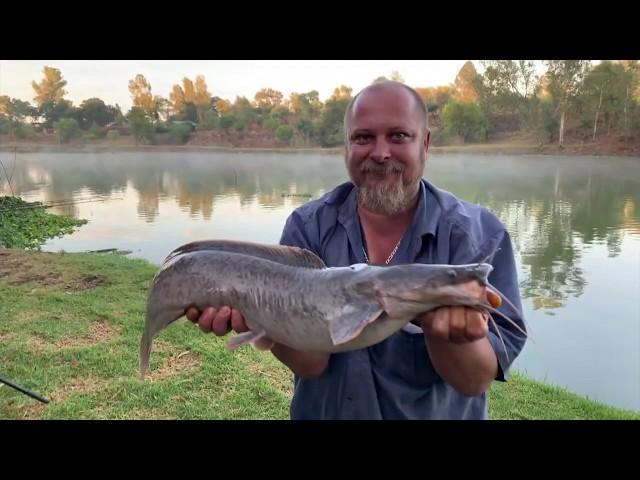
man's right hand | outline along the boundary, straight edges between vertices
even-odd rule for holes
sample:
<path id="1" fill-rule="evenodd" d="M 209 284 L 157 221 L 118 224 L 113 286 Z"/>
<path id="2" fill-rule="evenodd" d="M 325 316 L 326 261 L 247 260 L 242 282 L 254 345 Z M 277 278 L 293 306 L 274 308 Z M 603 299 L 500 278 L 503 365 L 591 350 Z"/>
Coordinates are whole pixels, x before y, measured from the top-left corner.
<path id="1" fill-rule="evenodd" d="M 238 333 L 246 332 L 250 330 L 246 325 L 244 318 L 239 311 L 229 306 L 223 306 L 218 309 L 212 307 L 208 307 L 201 311 L 195 307 L 188 308 L 186 312 L 186 316 L 192 323 L 197 323 L 202 331 L 206 333 L 214 332 L 217 336 L 224 336 L 232 330 Z"/>
<path id="2" fill-rule="evenodd" d="M 202 331 L 206 333 L 212 332 L 219 336 L 227 335 L 231 330 L 240 333 L 250 331 L 239 311 L 229 306 L 223 306 L 218 309 L 209 306 L 202 311 L 195 307 L 189 307 L 185 313 L 187 318 L 193 323 L 197 323 Z M 304 378 L 313 378 L 319 376 L 327 367 L 329 359 L 329 353 L 320 353 L 300 352 L 284 345 L 275 343 L 270 352 L 295 374 Z"/>

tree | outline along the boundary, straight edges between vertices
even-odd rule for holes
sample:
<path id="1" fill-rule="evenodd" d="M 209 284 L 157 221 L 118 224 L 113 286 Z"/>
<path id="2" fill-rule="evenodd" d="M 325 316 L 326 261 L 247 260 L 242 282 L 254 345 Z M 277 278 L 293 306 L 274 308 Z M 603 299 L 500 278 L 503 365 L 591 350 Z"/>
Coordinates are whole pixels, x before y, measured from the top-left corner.
<path id="1" fill-rule="evenodd" d="M 115 121 L 117 111 L 114 107 L 106 105 L 103 100 L 96 98 L 90 98 L 83 101 L 78 108 L 78 114 L 80 121 L 80 125 L 82 128 L 86 128 L 94 123 L 100 126 L 104 126 L 111 122 Z"/>
<path id="2" fill-rule="evenodd" d="M 340 85 L 339 87 L 335 88 L 333 93 L 329 99 L 329 100 L 334 101 L 342 101 L 346 99 L 350 101 L 352 97 L 352 88 L 344 85 Z"/>
<path id="3" fill-rule="evenodd" d="M 198 122 L 202 122 L 205 114 L 209 109 L 211 105 L 211 95 L 208 91 L 204 76 L 198 75 L 196 78 L 194 92 L 194 97 L 193 102 L 196 108 L 198 117 Z"/>
<path id="4" fill-rule="evenodd" d="M 36 94 L 34 100 L 39 107 L 46 102 L 50 102 L 57 103 L 63 100 L 64 95 L 66 95 L 67 91 L 63 89 L 67 84 L 67 80 L 63 80 L 60 70 L 52 67 L 45 66 L 43 69 L 44 79 L 37 83 L 32 80 L 32 86 Z"/>
<path id="5" fill-rule="evenodd" d="M 527 126 L 532 127 L 532 100 L 535 96 L 538 77 L 535 72 L 535 61 L 525 60 L 514 61 L 510 60 L 498 60 L 496 61 L 485 61 L 481 62 L 485 70 L 482 75 L 478 75 L 476 81 L 476 88 L 479 102 L 486 114 L 490 114 L 495 111 L 506 111 L 519 114 Z"/>
<path id="6" fill-rule="evenodd" d="M 27 117 L 36 117 L 38 114 L 37 109 L 32 106 L 28 102 L 17 99 L 12 99 L 8 96 L 4 95 L 0 97 L 0 114 L 4 115 L 12 122 L 21 122 Z"/>
<path id="7" fill-rule="evenodd" d="M 272 110 L 273 108 L 281 105 L 283 98 L 283 94 L 279 91 L 269 88 L 263 88 L 256 93 L 254 98 L 256 107 L 257 107 L 268 112 Z"/>
<path id="8" fill-rule="evenodd" d="M 564 143 L 564 132 L 566 115 L 570 107 L 575 100 L 583 79 L 589 68 L 590 64 L 589 60 L 550 60 L 545 62 L 548 67 L 550 86 L 552 93 L 557 101 L 557 110 L 560 114 L 559 137 L 559 143 L 562 147 Z"/>
<path id="9" fill-rule="evenodd" d="M 44 117 L 45 121 L 44 124 L 46 128 L 52 128 L 53 123 L 63 118 L 70 118 L 76 116 L 73 106 L 71 102 L 65 99 L 57 101 L 48 100 L 41 104 L 38 110 L 40 116 Z"/>
<path id="10" fill-rule="evenodd" d="M 440 112 L 452 97 L 455 91 L 455 87 L 451 85 L 446 86 L 428 87 L 422 88 L 417 86 L 416 91 L 422 99 L 426 106 L 429 112 Z"/>
<path id="11" fill-rule="evenodd" d="M 471 61 L 467 61 L 460 70 L 455 79 L 454 86 L 455 84 L 455 92 L 454 96 L 457 101 L 474 102 L 478 100 L 478 95 L 476 89 L 476 78 L 478 75 L 476 69 Z"/>
<path id="12" fill-rule="evenodd" d="M 351 94 L 352 88 L 342 85 L 335 89 L 332 96 L 326 101 L 321 111 L 320 118 L 313 122 L 313 128 L 322 146 L 332 146 L 340 144 L 344 142 L 344 126 L 343 124 L 345 111 L 348 104 L 352 98 Z"/>
<path id="13" fill-rule="evenodd" d="M 251 126 L 255 118 L 253 106 L 252 106 L 250 101 L 245 97 L 238 96 L 232 107 L 232 113 L 235 119 L 235 127 L 237 131 L 242 131 Z"/>
<path id="14" fill-rule="evenodd" d="M 317 90 L 313 90 L 305 93 L 291 93 L 289 98 L 288 105 L 290 111 L 299 118 L 310 120 L 318 115 L 322 108 L 322 103 L 319 99 L 319 94 Z"/>
<path id="15" fill-rule="evenodd" d="M 148 116 L 155 119 L 158 119 L 158 103 L 161 101 L 159 96 L 154 97 L 152 93 L 151 85 L 142 74 L 137 74 L 135 78 L 129 81 L 129 89 L 134 107 L 138 107 L 140 109 Z"/>
<path id="16" fill-rule="evenodd" d="M 394 70 L 391 72 L 391 76 L 390 79 L 397 82 L 404 83 L 405 81 L 401 74 L 398 71 Z"/>
<path id="17" fill-rule="evenodd" d="M 179 84 L 175 84 L 172 88 L 169 98 L 170 102 L 172 103 L 173 111 L 178 114 L 184 112 L 185 106 L 185 100 L 184 91 Z"/>
<path id="18" fill-rule="evenodd" d="M 190 120 L 196 122 L 202 122 L 207 111 L 211 110 L 212 98 L 210 92 L 208 92 L 206 82 L 204 76 L 198 74 L 195 83 L 185 76 L 182 80 L 182 86 L 175 84 L 169 97 L 173 106 L 173 110 L 179 115 L 182 120 Z"/>
<path id="19" fill-rule="evenodd" d="M 230 101 L 225 99 L 220 99 L 216 102 L 215 106 L 215 110 L 221 115 L 225 115 L 230 113 L 232 109 L 232 105 Z"/>
<path id="20" fill-rule="evenodd" d="M 627 89 L 632 79 L 622 64 L 609 61 L 603 61 L 588 72 L 585 76 L 579 100 L 584 110 L 591 112 L 593 118 L 592 141 L 596 140 L 597 131 L 600 114 L 604 115 L 608 132 L 612 121 L 624 111 Z"/>
<path id="21" fill-rule="evenodd" d="M 392 70 L 390 77 L 390 78 L 385 77 L 387 76 L 380 76 L 376 78 L 371 82 L 374 83 L 378 83 L 388 81 L 390 80 L 402 83 L 405 83 L 405 81 L 401 74 L 397 71 L 396 70 Z"/>

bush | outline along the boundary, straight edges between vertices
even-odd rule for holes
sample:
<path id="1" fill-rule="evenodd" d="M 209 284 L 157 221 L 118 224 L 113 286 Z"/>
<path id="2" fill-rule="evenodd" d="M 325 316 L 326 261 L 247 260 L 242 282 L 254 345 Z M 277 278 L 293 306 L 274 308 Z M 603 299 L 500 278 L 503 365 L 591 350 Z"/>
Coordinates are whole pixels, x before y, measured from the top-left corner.
<path id="1" fill-rule="evenodd" d="M 16 138 L 21 139 L 30 139 L 34 137 L 35 133 L 34 129 L 32 125 L 17 122 L 14 126 L 14 131 Z"/>
<path id="2" fill-rule="evenodd" d="M 9 119 L 1 115 L 0 116 L 0 134 L 8 134 L 12 132 L 12 127 L 11 123 Z"/>
<path id="3" fill-rule="evenodd" d="M 444 130 L 447 135 L 458 135 L 466 141 L 481 141 L 486 139 L 487 135 L 487 123 L 486 118 L 478 104 L 471 102 L 460 102 L 452 100 L 446 104 L 442 116 Z"/>
<path id="4" fill-rule="evenodd" d="M 70 118 L 63 118 L 53 123 L 54 131 L 62 143 L 69 140 L 80 136 L 80 128 L 78 123 L 76 119 Z"/>
<path id="5" fill-rule="evenodd" d="M 172 141 L 177 143 L 184 144 L 188 141 L 192 130 L 191 126 L 187 124 L 174 124 L 169 127 L 169 137 Z"/>
<path id="6" fill-rule="evenodd" d="M 202 121 L 197 128 L 199 130 L 213 130 L 217 129 L 220 125 L 220 119 L 215 112 L 207 112 L 204 117 Z"/>
<path id="7" fill-rule="evenodd" d="M 85 140 L 94 140 L 98 139 L 102 137 L 102 131 L 100 127 L 95 121 L 84 136 Z"/>
<path id="8" fill-rule="evenodd" d="M 263 120 L 262 125 L 263 127 L 273 131 L 276 131 L 280 126 L 280 122 L 278 119 L 274 118 L 267 118 Z"/>
<path id="9" fill-rule="evenodd" d="M 231 115 L 227 116 L 225 116 L 221 117 L 219 122 L 220 128 L 224 129 L 222 130 L 228 131 L 232 126 L 235 122 L 235 117 Z"/>
<path id="10" fill-rule="evenodd" d="M 133 117 L 135 118 L 130 119 L 130 129 L 133 136 L 136 144 L 139 142 L 148 143 L 153 143 L 155 136 L 155 129 L 154 124 L 145 118 Z"/>
<path id="11" fill-rule="evenodd" d="M 107 132 L 106 138 L 110 141 L 115 141 L 119 139 L 120 135 L 119 131 L 115 130 L 111 130 Z"/>
<path id="12" fill-rule="evenodd" d="M 276 130 L 276 135 L 277 139 L 285 143 L 289 143 L 290 142 L 294 132 L 293 127 L 289 125 L 280 125 Z"/>

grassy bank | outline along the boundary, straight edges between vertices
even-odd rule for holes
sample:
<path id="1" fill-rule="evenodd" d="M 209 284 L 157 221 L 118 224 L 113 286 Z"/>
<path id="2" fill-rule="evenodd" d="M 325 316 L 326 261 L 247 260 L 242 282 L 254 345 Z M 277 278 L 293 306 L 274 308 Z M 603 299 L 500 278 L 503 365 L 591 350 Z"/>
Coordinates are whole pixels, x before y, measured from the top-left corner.
<path id="1" fill-rule="evenodd" d="M 85 419 L 89 418 L 274 419 L 287 419 L 289 400 L 292 393 L 290 373 L 269 354 L 244 347 L 229 353 L 224 347 L 224 339 L 202 334 L 189 321 L 181 320 L 164 331 L 154 343 L 151 361 L 151 377 L 142 381 L 138 376 L 138 346 L 144 317 L 146 293 L 156 267 L 142 260 L 133 260 L 117 254 L 56 254 L 0 249 L 0 375 L 49 398 L 51 403 L 44 405 L 6 386 L 0 387 L 0 418 Z M 567 392 L 514 375 L 510 383 L 493 385 L 490 394 L 490 415 L 498 419 L 640 419 L 640 414 L 603 406 Z"/>

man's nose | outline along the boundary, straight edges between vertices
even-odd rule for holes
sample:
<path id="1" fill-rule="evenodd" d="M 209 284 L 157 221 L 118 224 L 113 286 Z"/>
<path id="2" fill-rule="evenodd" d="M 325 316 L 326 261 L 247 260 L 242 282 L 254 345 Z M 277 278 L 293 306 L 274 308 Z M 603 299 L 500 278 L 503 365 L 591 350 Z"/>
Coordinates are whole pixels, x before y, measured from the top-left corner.
<path id="1" fill-rule="evenodd" d="M 376 139 L 376 141 L 371 152 L 371 157 L 374 161 L 381 162 L 389 160 L 391 158 L 390 147 L 388 143 L 385 139 Z"/>

